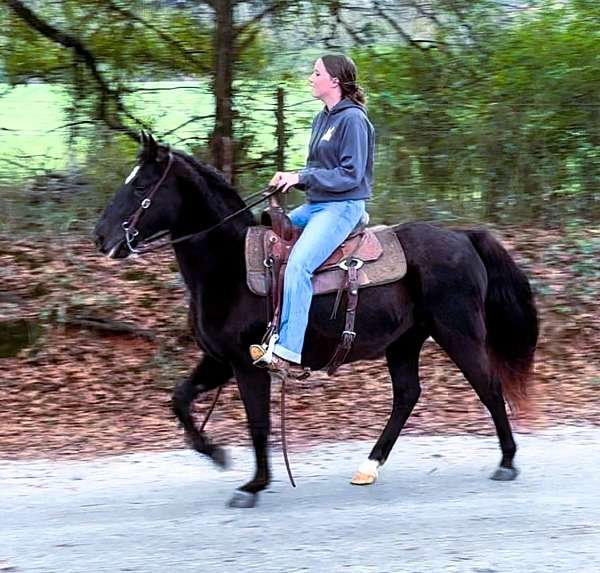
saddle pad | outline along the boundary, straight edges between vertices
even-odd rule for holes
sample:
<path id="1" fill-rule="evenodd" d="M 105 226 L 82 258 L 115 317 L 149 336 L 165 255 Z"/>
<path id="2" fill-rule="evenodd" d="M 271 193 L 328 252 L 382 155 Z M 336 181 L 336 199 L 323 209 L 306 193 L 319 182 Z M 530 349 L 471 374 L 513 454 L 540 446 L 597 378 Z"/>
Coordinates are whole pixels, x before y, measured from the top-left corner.
<path id="1" fill-rule="evenodd" d="M 383 254 L 383 249 L 379 240 L 375 234 L 370 230 L 366 230 L 360 234 L 348 238 L 339 246 L 335 250 L 324 263 L 323 263 L 315 270 L 315 274 L 323 272 L 337 267 L 339 263 L 346 259 L 352 255 L 366 263 L 376 260 Z"/>
<path id="2" fill-rule="evenodd" d="M 372 261 L 367 262 L 358 270 L 359 280 L 359 288 L 387 284 L 401 279 L 406 273 L 406 260 L 404 251 L 392 227 L 381 225 L 369 228 L 376 236 L 383 250 L 383 255 Z M 268 295 L 269 279 L 269 271 L 265 266 L 264 235 L 272 229 L 264 226 L 253 226 L 248 229 L 245 244 L 245 255 L 247 274 L 247 285 L 252 292 L 260 296 Z M 348 273 L 336 266 L 330 269 L 318 269 L 312 278 L 314 295 L 323 294 L 337 291 L 345 282 Z"/>

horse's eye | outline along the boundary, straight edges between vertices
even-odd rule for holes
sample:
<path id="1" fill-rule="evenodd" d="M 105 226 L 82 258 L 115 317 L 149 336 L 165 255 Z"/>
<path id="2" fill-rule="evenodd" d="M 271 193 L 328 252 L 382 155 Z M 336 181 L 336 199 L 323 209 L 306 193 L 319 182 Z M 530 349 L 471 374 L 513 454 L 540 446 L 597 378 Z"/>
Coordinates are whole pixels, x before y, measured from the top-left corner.
<path id="1" fill-rule="evenodd" d="M 134 195 L 138 197 L 140 197 L 144 196 L 146 187 L 142 185 L 136 185 L 134 188 Z"/>

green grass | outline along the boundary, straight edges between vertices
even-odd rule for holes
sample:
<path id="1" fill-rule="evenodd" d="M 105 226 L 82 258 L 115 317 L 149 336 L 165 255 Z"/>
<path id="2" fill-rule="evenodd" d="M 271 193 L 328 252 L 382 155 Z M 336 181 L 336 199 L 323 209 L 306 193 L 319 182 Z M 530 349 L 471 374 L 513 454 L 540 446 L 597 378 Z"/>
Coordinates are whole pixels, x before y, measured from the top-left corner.
<path id="1" fill-rule="evenodd" d="M 29 174 L 40 170 L 61 168 L 66 163 L 66 139 L 61 133 L 50 131 L 67 122 L 63 108 L 67 98 L 65 91 L 58 87 L 41 84 L 33 84 L 25 86 L 17 86 L 0 99 L 0 147 L 2 151 L 0 163 L 0 179 L 10 174 L 12 180 L 25 178 Z M 7 86 L 0 84 L 0 93 L 7 89 Z"/>
<path id="2" fill-rule="evenodd" d="M 64 88 L 46 84 L 32 84 L 15 87 L 0 98 L 0 148 L 2 152 L 0 163 L 0 179 L 15 184 L 41 172 L 64 169 L 68 163 L 68 129 L 62 128 L 69 120 L 65 109 L 69 102 L 68 92 Z M 196 116 L 209 116 L 183 127 L 164 139 L 182 149 L 187 150 L 189 138 L 206 137 L 213 127 L 214 100 L 205 82 L 190 81 L 186 82 L 149 82 L 139 86 L 148 89 L 159 88 L 161 91 L 145 91 L 129 96 L 125 100 L 136 116 L 151 124 L 158 135 L 166 133 Z M 276 85 L 255 84 L 239 86 L 242 94 L 236 98 L 235 104 L 242 121 L 239 135 L 252 134 L 253 144 L 249 157 L 255 158 L 266 152 L 273 151 L 276 147 L 274 108 Z M 310 127 L 310 119 L 320 107 L 319 101 L 310 101 L 305 104 L 294 106 L 286 111 L 286 121 L 290 136 L 286 152 L 290 169 L 300 167 L 304 162 Z M 286 104 L 294 104 L 311 99 L 308 87 L 303 85 L 290 90 Z M 76 161 L 84 160 L 86 145 L 78 145 L 75 154 Z M 0 94 L 8 90 L 8 86 L 0 84 Z M 85 136 L 85 125 L 81 131 Z"/>

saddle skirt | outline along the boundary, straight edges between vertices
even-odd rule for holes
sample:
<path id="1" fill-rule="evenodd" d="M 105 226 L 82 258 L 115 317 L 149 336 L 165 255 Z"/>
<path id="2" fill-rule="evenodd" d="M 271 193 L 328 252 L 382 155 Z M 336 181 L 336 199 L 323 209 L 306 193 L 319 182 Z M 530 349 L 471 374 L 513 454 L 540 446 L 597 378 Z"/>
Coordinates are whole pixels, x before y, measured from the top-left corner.
<path id="1" fill-rule="evenodd" d="M 406 273 L 406 259 L 404 251 L 392 227 L 380 225 L 368 228 L 361 233 L 349 236 L 314 273 L 312 279 L 314 295 L 330 293 L 337 291 L 344 286 L 347 280 L 347 272 L 338 265 L 350 256 L 365 263 L 358 269 L 358 283 L 360 288 L 386 284 L 400 280 Z M 273 255 L 283 254 L 285 250 L 290 251 L 302 230 L 294 227 L 294 238 L 290 241 L 283 241 L 270 227 L 255 226 L 248 229 L 245 244 L 245 255 L 247 274 L 247 285 L 252 292 L 260 296 L 268 296 L 271 280 L 268 264 L 268 258 Z"/>

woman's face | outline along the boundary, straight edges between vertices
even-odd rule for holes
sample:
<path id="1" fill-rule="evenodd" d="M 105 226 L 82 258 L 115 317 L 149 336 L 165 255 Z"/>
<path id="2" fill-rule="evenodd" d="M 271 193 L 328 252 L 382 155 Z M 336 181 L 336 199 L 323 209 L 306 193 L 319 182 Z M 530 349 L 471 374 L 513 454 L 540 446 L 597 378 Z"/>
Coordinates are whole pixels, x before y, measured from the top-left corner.
<path id="1" fill-rule="evenodd" d="M 312 95 L 317 98 L 322 99 L 336 90 L 338 87 L 337 79 L 332 78 L 326 69 L 320 57 L 315 63 L 312 74 L 309 76 L 309 80 L 312 90 Z"/>

